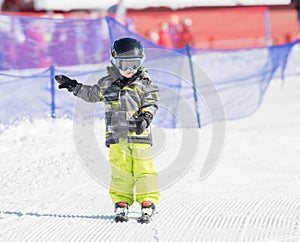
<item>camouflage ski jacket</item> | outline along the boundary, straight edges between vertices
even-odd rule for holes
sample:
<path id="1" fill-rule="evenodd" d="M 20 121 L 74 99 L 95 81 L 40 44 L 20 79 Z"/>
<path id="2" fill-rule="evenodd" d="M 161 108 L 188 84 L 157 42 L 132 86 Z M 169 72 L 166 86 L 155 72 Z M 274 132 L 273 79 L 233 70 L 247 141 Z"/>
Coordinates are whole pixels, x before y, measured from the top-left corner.
<path id="1" fill-rule="evenodd" d="M 133 119 L 133 115 L 140 112 L 150 112 L 154 116 L 158 108 L 157 104 L 159 97 L 159 90 L 157 86 L 153 84 L 145 68 L 140 68 L 136 74 L 130 79 L 126 78 L 122 80 L 118 70 L 114 67 L 107 67 L 108 75 L 101 78 L 94 86 L 78 84 L 73 91 L 74 95 L 88 102 L 98 102 L 103 101 L 105 106 L 106 139 L 106 146 L 124 141 L 131 143 L 144 143 L 152 145 L 151 129 L 149 126 L 142 134 L 138 135 L 134 132 L 129 132 L 129 121 Z"/>

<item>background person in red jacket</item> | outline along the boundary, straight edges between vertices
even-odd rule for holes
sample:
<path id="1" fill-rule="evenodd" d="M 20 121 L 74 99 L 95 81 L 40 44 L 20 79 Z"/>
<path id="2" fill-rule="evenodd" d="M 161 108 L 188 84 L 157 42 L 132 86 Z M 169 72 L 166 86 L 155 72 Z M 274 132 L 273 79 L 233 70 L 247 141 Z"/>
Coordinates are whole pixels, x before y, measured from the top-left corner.
<path id="1" fill-rule="evenodd" d="M 193 46 L 193 36 L 191 30 L 192 20 L 187 18 L 186 18 L 181 21 L 181 25 L 180 32 L 178 32 L 178 35 L 176 48 L 183 48 L 187 46 L 185 45 L 189 45 Z"/>
<path id="2" fill-rule="evenodd" d="M 15 12 L 22 11 L 26 11 L 31 12 L 35 11 L 34 6 L 34 1 L 32 0 L 4 0 L 1 9 L 1 11 Z"/>
<path id="3" fill-rule="evenodd" d="M 299 40 L 300 36 L 300 0 L 292 0 L 292 4 L 294 4 L 294 6 L 297 12 L 298 28 L 298 34 L 297 36 Z"/>
<path id="4" fill-rule="evenodd" d="M 167 48 L 173 48 L 173 41 L 169 31 L 169 23 L 167 22 L 162 22 L 160 25 L 160 29 L 158 35 L 159 35 L 158 44 Z"/>

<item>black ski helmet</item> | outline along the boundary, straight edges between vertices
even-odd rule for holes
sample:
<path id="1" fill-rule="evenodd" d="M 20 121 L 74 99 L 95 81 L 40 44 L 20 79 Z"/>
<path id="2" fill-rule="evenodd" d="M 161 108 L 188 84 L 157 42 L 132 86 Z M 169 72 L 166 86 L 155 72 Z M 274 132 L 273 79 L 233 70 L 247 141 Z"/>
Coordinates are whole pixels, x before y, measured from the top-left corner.
<path id="1" fill-rule="evenodd" d="M 144 49 L 142 43 L 138 40 L 128 37 L 127 37 L 116 40 L 111 47 L 110 56 L 111 61 L 113 65 L 117 66 L 117 60 L 120 59 L 138 59 L 140 60 L 140 64 L 141 66 L 145 59 L 145 54 Z"/>

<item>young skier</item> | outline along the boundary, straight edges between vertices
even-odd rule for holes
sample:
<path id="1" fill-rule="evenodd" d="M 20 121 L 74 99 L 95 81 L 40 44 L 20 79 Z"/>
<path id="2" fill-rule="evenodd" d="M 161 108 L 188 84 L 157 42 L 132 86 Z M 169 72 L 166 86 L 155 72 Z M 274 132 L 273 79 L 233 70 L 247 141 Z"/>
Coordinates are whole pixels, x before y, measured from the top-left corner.
<path id="1" fill-rule="evenodd" d="M 152 83 L 146 70 L 142 65 L 145 59 L 144 49 L 141 42 L 135 39 L 126 37 L 116 40 L 111 47 L 110 53 L 112 66 L 107 67 L 107 75 L 103 77 L 94 85 L 84 85 L 63 75 L 58 75 L 54 77 L 59 84 L 59 89 L 65 88 L 76 96 L 88 102 L 98 102 L 103 101 L 105 106 L 106 140 L 106 146 L 109 147 L 109 158 L 111 166 L 111 180 L 109 192 L 112 200 L 115 205 L 115 221 L 119 222 L 127 221 L 128 207 L 133 204 L 135 200 L 141 205 L 142 215 L 138 220 L 140 223 L 149 222 L 152 215 L 159 200 L 160 195 L 158 187 L 158 180 L 157 173 L 153 166 L 153 161 L 151 156 L 152 142 L 150 124 L 158 108 L 157 104 L 159 97 L 159 91 L 157 86 Z"/>

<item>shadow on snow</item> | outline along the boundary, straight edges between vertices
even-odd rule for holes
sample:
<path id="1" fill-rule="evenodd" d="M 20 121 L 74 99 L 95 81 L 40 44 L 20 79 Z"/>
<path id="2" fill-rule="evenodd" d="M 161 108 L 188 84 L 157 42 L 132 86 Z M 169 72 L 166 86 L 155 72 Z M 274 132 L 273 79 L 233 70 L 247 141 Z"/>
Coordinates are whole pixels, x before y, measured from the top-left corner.
<path id="1" fill-rule="evenodd" d="M 15 215 L 19 217 L 25 216 L 44 217 L 64 218 L 76 218 L 93 219 L 110 220 L 114 218 L 114 216 L 112 215 L 70 215 L 60 214 L 40 213 L 35 213 L 31 212 L 25 213 L 13 211 L 4 211 L 4 214 Z"/>

